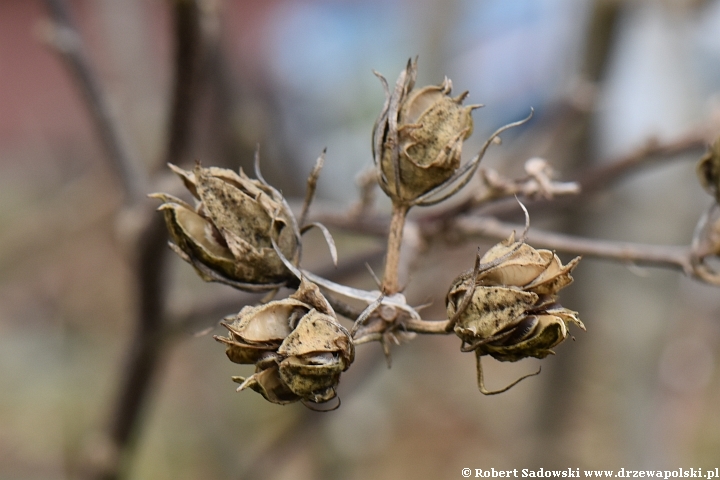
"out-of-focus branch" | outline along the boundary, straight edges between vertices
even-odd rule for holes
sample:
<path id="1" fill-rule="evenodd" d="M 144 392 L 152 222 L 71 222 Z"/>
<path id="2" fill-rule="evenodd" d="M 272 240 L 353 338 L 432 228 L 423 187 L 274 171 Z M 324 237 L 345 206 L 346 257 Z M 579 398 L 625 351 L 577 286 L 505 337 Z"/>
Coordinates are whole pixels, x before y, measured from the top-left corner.
<path id="1" fill-rule="evenodd" d="M 174 39 L 175 43 L 174 80 L 171 112 L 169 122 L 168 140 L 164 163 L 170 162 L 180 164 L 189 157 L 192 136 L 190 132 L 199 82 L 202 48 L 201 14 L 197 0 L 171 0 L 174 10 Z"/>
<path id="2" fill-rule="evenodd" d="M 137 290 L 139 302 L 135 331 L 127 350 L 124 368 L 122 372 L 113 408 L 110 412 L 110 437 L 115 454 L 108 470 L 99 474 L 96 478 L 113 479 L 123 476 L 124 464 L 129 457 L 133 439 L 137 433 L 141 411 L 146 403 L 150 388 L 163 352 L 162 335 L 166 320 L 165 304 L 166 290 L 166 231 L 164 225 L 155 218 L 149 218 L 141 232 L 137 245 L 139 253 L 136 266 Z"/>
<path id="3" fill-rule="evenodd" d="M 135 333 L 128 348 L 128 358 L 111 418 L 110 436 L 116 451 L 116 463 L 106 471 L 99 474 L 97 478 L 108 479 L 123 477 L 132 456 L 133 439 L 137 436 L 141 415 L 166 349 L 162 337 L 167 327 L 166 297 L 167 283 L 165 279 L 167 256 L 167 232 L 159 215 L 149 219 L 139 238 L 137 274 L 140 303 Z M 180 163 L 189 153 L 191 137 L 190 130 L 197 91 L 201 50 L 200 10 L 195 0 L 176 0 L 172 2 L 174 19 L 175 65 L 173 95 L 165 160 Z"/>
<path id="4" fill-rule="evenodd" d="M 703 125 L 692 129 L 676 139 L 665 141 L 650 139 L 642 146 L 628 153 L 602 162 L 599 166 L 590 168 L 578 174 L 575 180 L 580 186 L 580 196 L 587 196 L 607 188 L 614 183 L 644 168 L 658 166 L 661 162 L 682 159 L 685 154 L 701 154 L 713 137 L 711 125 Z M 517 204 L 514 198 L 507 198 L 479 204 L 474 197 L 455 205 L 423 215 L 423 220 L 436 220 L 453 217 L 474 209 L 481 209 L 483 215 L 505 215 L 517 211 Z M 577 196 L 562 196 L 549 199 L 533 200 L 522 200 L 529 205 L 534 205 L 535 209 L 559 206 L 569 202 L 577 203 Z"/>
<path id="5" fill-rule="evenodd" d="M 127 143 L 123 141 L 118 122 L 114 116 L 107 97 L 93 69 L 84 49 L 82 39 L 72 20 L 65 0 L 44 0 L 52 21 L 45 24 L 41 32 L 46 42 L 56 49 L 75 78 L 79 88 L 110 162 L 122 180 L 126 199 L 130 203 L 134 203 L 145 197 L 147 186 L 147 177 L 130 153 Z"/>
<path id="6" fill-rule="evenodd" d="M 124 476 L 132 453 L 133 439 L 137 435 L 140 416 L 165 349 L 166 342 L 162 341 L 167 328 L 166 295 L 166 250 L 167 232 L 159 216 L 149 214 L 148 202 L 144 202 L 150 182 L 146 173 L 132 160 L 127 147 L 122 141 L 119 128 L 89 59 L 83 49 L 80 35 L 72 22 L 65 0 L 45 0 L 52 19 L 51 27 L 46 29 L 46 37 L 62 56 L 76 80 L 110 159 L 122 179 L 126 197 L 131 206 L 129 215 L 135 215 L 137 227 L 133 246 L 137 252 L 135 274 L 138 303 L 135 333 L 128 347 L 125 367 L 120 378 L 116 398 L 110 411 L 109 432 L 109 451 L 102 463 L 91 468 L 90 477 L 100 479 L 114 479 Z M 190 133 L 193 106 L 196 95 L 200 52 L 200 13 L 196 0 L 176 0 L 172 2 L 174 13 L 174 35 L 176 46 L 174 88 L 165 161 L 180 162 L 189 155 Z"/>
<path id="7" fill-rule="evenodd" d="M 674 140 L 662 142 L 654 138 L 647 141 L 645 145 L 627 154 L 623 155 L 581 174 L 577 180 L 580 184 L 582 194 L 593 193 L 606 187 L 610 184 L 650 164 L 656 165 L 659 161 L 678 158 L 685 154 L 698 153 L 703 152 L 712 137 L 709 126 L 703 126 L 691 130 Z"/>
<path id="8" fill-rule="evenodd" d="M 677 269 L 687 272 L 692 272 L 690 260 L 690 247 L 686 246 L 654 245 L 597 240 L 531 229 L 528 233 L 528 242 L 536 246 L 560 251 L 571 254 L 588 256 L 621 262 L 656 266 Z M 501 222 L 494 218 L 465 216 L 457 219 L 453 225 L 461 234 L 481 236 L 496 239 L 506 239 L 513 231 L 518 232 L 523 230 L 525 226 Z"/>

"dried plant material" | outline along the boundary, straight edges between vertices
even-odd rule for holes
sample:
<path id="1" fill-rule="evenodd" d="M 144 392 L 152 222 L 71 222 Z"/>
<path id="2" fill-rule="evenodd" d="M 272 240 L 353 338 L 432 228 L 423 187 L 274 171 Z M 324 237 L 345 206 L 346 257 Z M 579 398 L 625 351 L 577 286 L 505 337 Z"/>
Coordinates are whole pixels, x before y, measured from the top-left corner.
<path id="1" fill-rule="evenodd" d="M 568 337 L 567 324 L 573 323 L 584 330 L 584 326 L 575 312 L 564 308 L 557 303 L 557 293 L 572 282 L 570 273 L 579 261 L 579 256 L 564 266 L 554 253 L 547 250 L 536 249 L 522 242 L 515 241 L 513 234 L 506 240 L 492 247 L 478 262 L 476 269 L 456 278 L 446 298 L 447 313 L 452 322 L 454 332 L 463 340 L 463 351 L 475 351 L 478 356 L 489 355 L 501 361 L 515 361 L 528 357 L 542 358 L 554 353 L 552 349 Z M 482 393 L 499 393 L 485 390 L 484 385 L 479 384 Z M 483 379 L 479 371 L 478 378 Z"/>
<path id="2" fill-rule="evenodd" d="M 388 305 L 383 304 L 384 298 L 375 305 L 371 305 L 362 313 L 365 317 L 362 322 L 356 321 L 355 328 L 351 331 L 355 345 L 376 341 L 380 342 L 389 369 L 391 367 L 392 361 L 390 349 L 391 345 L 400 345 L 408 342 L 415 338 L 417 333 L 406 330 L 406 322 L 413 318 L 407 312 Z"/>
<path id="3" fill-rule="evenodd" d="M 482 201 L 516 195 L 521 195 L 528 198 L 537 199 L 550 199 L 556 196 L 577 194 L 581 191 L 579 184 L 575 182 L 560 182 L 553 180 L 554 172 L 551 166 L 546 160 L 539 158 L 530 158 L 525 164 L 526 177 L 516 179 L 503 178 L 498 172 L 492 169 L 481 170 L 481 177 L 487 189 L 477 200 Z"/>
<path id="4" fill-rule="evenodd" d="M 279 367 L 275 365 L 264 369 L 258 368 L 256 373 L 246 379 L 242 377 L 234 377 L 233 380 L 240 383 L 237 391 L 241 391 L 249 388 L 259 393 L 267 400 L 272 403 L 279 404 L 287 404 L 296 402 L 301 399 L 290 390 L 280 377 L 279 372 Z"/>
<path id="5" fill-rule="evenodd" d="M 716 202 L 720 203 L 720 137 L 718 137 L 714 143 L 709 148 L 705 155 L 701 158 L 697 166 L 697 171 L 700 182 L 705 189 L 716 199 Z"/>
<path id="6" fill-rule="evenodd" d="M 225 283 L 244 290 L 255 291 L 273 289 L 294 278 L 273 249 L 272 240 L 276 242 L 280 250 L 286 257 L 297 261 L 300 249 L 299 234 L 295 220 L 282 197 L 276 190 L 260 181 L 248 178 L 242 171 L 238 174 L 230 170 L 215 167 L 203 168 L 198 165 L 191 172 L 172 165 L 171 169 L 179 175 L 190 192 L 199 202 L 195 208 L 176 198 L 165 194 L 152 194 L 164 202 L 159 209 L 164 213 L 174 250 L 186 261 L 192 265 L 204 280 Z"/>
<path id="7" fill-rule="evenodd" d="M 412 207 L 434 205 L 456 194 L 471 180 L 490 144 L 498 144 L 501 132 L 524 123 L 532 117 L 504 126 L 494 132 L 471 161 L 461 166 L 462 143 L 473 131 L 472 110 L 478 106 L 462 106 L 467 93 L 451 97 L 452 83 L 447 79 L 440 85 L 414 89 L 418 64 L 410 61 L 391 92 L 385 79 L 379 75 L 386 92 L 386 100 L 373 132 L 374 178 L 366 177 L 368 187 L 376 180 L 392 201 L 393 211 L 389 229 L 385 273 L 377 291 L 360 290 L 332 282 L 299 267 L 302 234 L 311 228 L 320 228 L 331 250 L 332 261 L 337 262 L 336 248 L 329 231 L 323 225 L 306 221 L 325 155 L 324 151 L 308 179 L 308 188 L 299 225 L 281 194 L 266 183 L 259 170 L 259 153 L 255 155 L 256 181 L 227 169 L 196 166 L 192 171 L 170 166 L 197 201 L 195 207 L 170 195 L 157 193 L 172 240 L 171 247 L 206 280 L 223 282 L 245 290 L 277 292 L 279 286 L 299 286 L 293 294 L 284 299 L 247 307 L 221 322 L 229 334 L 214 338 L 225 346 L 227 356 L 233 363 L 254 365 L 254 373 L 247 377 L 233 377 L 240 391 L 251 388 L 276 405 L 303 402 L 307 407 L 335 399 L 341 375 L 353 363 L 356 344 L 379 341 L 390 366 L 390 346 L 410 340 L 418 333 L 443 334 L 453 332 L 463 340 L 462 351 L 475 351 L 480 392 L 491 394 L 507 390 L 523 378 L 494 393 L 484 388 L 480 358 L 486 354 L 503 361 L 515 361 L 529 356 L 543 358 L 568 336 L 568 322 L 584 328 L 576 313 L 557 304 L 557 292 L 572 282 L 571 272 L 580 258 L 564 265 L 553 252 L 533 248 L 512 236 L 476 258 L 476 269 L 457 278 L 446 297 L 448 320 L 424 321 L 416 308 L 407 304 L 398 277 L 400 252 L 407 213 Z M 552 182 L 552 170 L 545 160 L 535 158 L 526 163 L 527 178 L 515 182 L 495 181 L 503 193 L 522 190 L 526 195 L 548 197 L 577 191 L 577 184 Z M 332 305 L 355 323 L 350 332 L 339 323 Z M 337 295 L 366 304 L 362 311 L 337 299 Z"/>
<path id="8" fill-rule="evenodd" d="M 293 298 L 287 298 L 258 306 L 246 306 L 236 315 L 226 318 L 221 324 L 231 332 L 229 337 L 214 337 L 219 341 L 227 345 L 226 354 L 231 361 L 241 364 L 254 364 L 267 352 L 277 351 L 281 344 L 291 331 L 291 323 L 293 318 L 298 318 L 311 310 L 307 304 Z"/>
<path id="9" fill-rule="evenodd" d="M 299 396 L 317 403 L 317 398 L 323 397 L 323 401 L 327 401 L 326 395 L 329 390 L 334 390 L 338 383 L 341 373 L 347 369 L 354 359 L 354 347 L 348 331 L 331 316 L 312 310 L 302 318 L 293 332 L 285 340 L 277 352 L 284 358 L 280 363 L 280 376 L 292 391 Z"/>
<path id="10" fill-rule="evenodd" d="M 348 331 L 338 323 L 333 310 L 316 285 L 304 279 L 299 289 L 288 298 L 256 307 L 246 307 L 237 315 L 222 324 L 231 332 L 229 337 L 214 337 L 219 341 L 227 345 L 226 352 L 232 362 L 246 364 L 255 364 L 256 372 L 248 378 L 236 377 L 241 383 L 239 391 L 249 388 L 259 393 L 270 402 L 284 404 L 299 401 L 322 403 L 334 398 L 341 373 L 349 367 L 354 358 L 354 346 Z"/>
<path id="11" fill-rule="evenodd" d="M 451 98 L 452 82 L 446 78 L 440 86 L 429 86 L 413 90 L 417 69 L 417 62 L 409 62 L 407 69 L 400 75 L 392 95 L 387 88 L 387 83 L 384 78 L 378 75 L 386 88 L 386 103 L 376 124 L 373 135 L 374 159 L 379 168 L 379 182 L 385 193 L 397 203 L 407 204 L 449 180 L 459 168 L 463 141 L 471 135 L 473 126 L 471 112 L 478 105 L 462 106 L 467 92 Z"/>
<path id="12" fill-rule="evenodd" d="M 713 264 L 717 265 L 717 259 L 720 258 L 720 205 L 716 202 L 708 207 L 701 217 L 695 229 L 691 246 L 691 273 L 696 277 L 710 284 L 716 285 L 720 285 L 720 273 Z"/>

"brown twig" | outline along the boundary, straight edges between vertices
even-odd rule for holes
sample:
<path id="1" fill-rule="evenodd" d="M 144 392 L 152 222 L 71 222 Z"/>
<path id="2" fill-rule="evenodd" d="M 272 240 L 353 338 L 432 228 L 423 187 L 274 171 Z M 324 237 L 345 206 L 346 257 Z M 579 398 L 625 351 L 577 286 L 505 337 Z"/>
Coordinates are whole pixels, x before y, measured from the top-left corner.
<path id="1" fill-rule="evenodd" d="M 618 261 L 666 267 L 692 272 L 689 247 L 679 246 L 646 245 L 626 242 L 611 242 L 581 238 L 534 230 L 530 231 L 529 240 L 538 246 L 555 249 L 569 253 L 591 256 Z M 616 158 L 578 176 L 582 194 L 586 194 L 600 190 L 650 164 L 655 165 L 659 160 L 676 158 L 682 154 L 700 151 L 706 146 L 710 127 L 698 127 L 672 141 L 662 142 L 655 140 L 648 141 L 646 145 L 630 153 Z M 466 234 L 480 235 L 498 239 L 506 238 L 513 229 L 520 231 L 522 227 L 501 222 L 489 216 L 475 217 L 458 215 L 470 209 L 469 201 L 434 211 L 415 219 L 425 236 L 434 236 L 448 220 L 457 218 L 456 226 Z M 363 219 L 362 223 L 347 225 L 342 216 L 326 212 L 318 216 L 320 220 L 329 225 L 379 236 L 388 223 L 387 217 L 377 216 Z M 497 215 L 517 210 L 516 200 L 510 199 L 484 207 L 482 212 Z M 564 201 L 563 198 L 539 201 L 548 205 Z"/>
<path id="2" fill-rule="evenodd" d="M 118 453 L 117 463 L 98 475 L 98 478 L 111 479 L 124 476 L 127 464 L 132 456 L 133 438 L 137 436 L 141 413 L 147 401 L 157 371 L 165 352 L 165 343 L 161 339 L 167 326 L 167 315 L 165 301 L 167 285 L 165 278 L 167 255 L 166 248 L 167 232 L 161 219 L 157 216 L 150 219 L 140 238 L 137 274 L 140 303 L 135 333 L 128 348 L 128 358 L 111 418 L 110 432 L 112 441 Z M 169 123 L 168 142 L 165 158 L 166 162 L 181 163 L 189 154 L 191 136 L 190 129 L 199 73 L 200 41 L 200 11 L 195 1 L 174 1 L 175 68 L 173 97 Z"/>
<path id="3" fill-rule="evenodd" d="M 547 248 L 577 255 L 582 255 L 621 262 L 656 266 L 681 270 L 685 272 L 691 272 L 690 253 L 690 246 L 651 245 L 626 242 L 616 242 L 591 239 L 531 229 L 528 234 L 528 242 L 538 247 Z M 494 218 L 465 216 L 457 219 L 454 223 L 454 227 L 464 235 L 475 235 L 497 239 L 505 239 L 514 231 L 519 231 L 523 226 L 501 222 Z"/>
<path id="4" fill-rule="evenodd" d="M 399 268 L 402 240 L 405 221 L 409 208 L 406 204 L 393 204 L 393 214 L 391 219 L 388 237 L 386 265 L 385 266 L 382 288 L 383 293 L 387 295 L 391 295 L 400 291 L 399 282 Z"/>
<path id="5" fill-rule="evenodd" d="M 711 130 L 709 126 L 703 126 L 692 129 L 676 139 L 664 142 L 650 140 L 642 147 L 631 152 L 603 162 L 600 166 L 592 168 L 578 175 L 577 181 L 580 185 L 580 195 L 586 195 L 599 191 L 645 167 L 658 165 L 661 160 L 673 160 L 685 154 L 700 153 L 706 147 Z M 384 214 L 354 216 L 324 208 L 317 209 L 311 217 L 311 221 L 316 221 L 351 232 L 377 236 L 386 236 L 391 220 Z M 477 205 L 475 198 L 470 198 L 457 204 L 435 209 L 415 217 L 415 221 L 427 230 L 427 225 L 436 225 L 480 206 L 483 216 L 502 215 L 517 211 L 517 203 L 513 196 L 499 200 L 493 199 L 489 204 Z M 563 197 L 533 201 L 524 199 L 525 204 L 534 205 L 536 209 L 543 205 L 555 205 L 567 201 L 577 202 L 577 196 Z"/>
<path id="6" fill-rule="evenodd" d="M 165 258 L 167 233 L 160 217 L 148 215 L 143 201 L 149 184 L 148 176 L 131 159 L 128 148 L 121 139 L 118 124 L 112 113 L 90 61 L 84 51 L 80 35 L 72 22 L 65 0 L 46 0 L 46 5 L 53 21 L 52 29 L 47 37 L 60 53 L 77 81 L 110 160 L 120 175 L 126 196 L 142 223 L 137 232 L 136 249 L 138 253 L 135 273 L 138 302 L 135 332 L 127 351 L 126 363 L 110 415 L 109 436 L 111 452 L 103 465 L 94 467 L 90 476 L 101 479 L 113 479 L 123 476 L 132 450 L 132 439 L 137 435 L 140 414 L 147 400 L 151 385 L 164 351 L 163 333 L 166 326 L 165 283 Z M 165 160 L 178 162 L 188 155 L 190 137 L 191 113 L 197 87 L 200 28 L 200 12 L 195 1 L 174 1 L 176 51 L 174 92 L 167 151 Z"/>
<path id="7" fill-rule="evenodd" d="M 119 124 L 113 113 L 108 99 L 92 67 L 83 45 L 82 39 L 71 17 L 65 0 L 45 0 L 45 5 L 52 19 L 42 31 L 44 40 L 55 48 L 65 62 L 70 72 L 74 76 L 102 143 L 105 149 L 108 160 L 121 178 L 128 203 L 135 203 L 145 196 L 147 185 L 147 176 L 133 159 L 129 149 L 121 134 Z"/>
<path id="8" fill-rule="evenodd" d="M 649 139 L 644 145 L 629 153 L 618 157 L 598 167 L 591 169 L 578 177 L 582 194 L 593 193 L 606 187 L 610 184 L 650 164 L 656 165 L 660 160 L 667 160 L 677 158 L 684 154 L 698 153 L 703 152 L 709 142 L 709 129 L 706 125 L 691 130 L 679 137 L 667 142 L 662 142 L 656 139 Z"/>
<path id="9" fill-rule="evenodd" d="M 711 127 L 706 125 L 692 129 L 678 138 L 663 143 L 655 139 L 649 139 L 643 146 L 623 155 L 601 162 L 600 166 L 589 168 L 579 174 L 574 181 L 580 186 L 580 196 L 585 197 L 602 190 L 614 183 L 646 167 L 660 165 L 662 161 L 681 159 L 683 154 L 701 153 L 709 141 Z M 426 214 L 422 217 L 423 221 L 434 221 L 459 215 L 474 210 L 480 211 L 485 216 L 503 216 L 518 210 L 514 198 L 491 198 L 487 201 L 482 197 L 469 198 L 458 204 Z M 544 208 L 561 206 L 571 203 L 576 204 L 578 196 L 561 196 L 548 199 L 522 199 L 529 205 L 533 205 L 535 211 Z"/>

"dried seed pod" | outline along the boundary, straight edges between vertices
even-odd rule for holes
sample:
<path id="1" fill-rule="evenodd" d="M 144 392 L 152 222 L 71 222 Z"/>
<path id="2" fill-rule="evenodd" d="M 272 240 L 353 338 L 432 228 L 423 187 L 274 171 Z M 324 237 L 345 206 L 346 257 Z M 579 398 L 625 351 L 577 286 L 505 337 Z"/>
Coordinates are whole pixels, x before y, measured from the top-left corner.
<path id="1" fill-rule="evenodd" d="M 714 196 L 717 202 L 720 203 L 720 137 L 718 137 L 706 153 L 700 160 L 697 166 L 697 172 L 701 184 L 710 194 Z"/>
<path id="2" fill-rule="evenodd" d="M 278 354 L 284 359 L 279 363 L 280 376 L 292 392 L 303 398 L 316 402 L 328 400 L 327 396 L 338 384 L 341 373 L 347 369 L 354 359 L 354 347 L 348 331 L 339 324 L 334 317 L 312 310 L 302 318 L 295 329 L 285 340 L 278 350 Z"/>
<path id="3" fill-rule="evenodd" d="M 560 260 L 552 251 L 535 249 L 522 242 L 515 242 L 514 235 L 490 249 L 479 261 L 480 268 L 457 277 L 453 283 L 446 298 L 447 315 L 454 322 L 453 331 L 462 339 L 465 351 L 475 351 L 478 358 L 483 355 L 489 355 L 501 361 L 515 361 L 528 357 L 543 358 L 555 352 L 551 350 L 569 336 L 567 326 L 570 322 L 585 330 L 576 313 L 557 304 L 557 293 L 572 282 L 570 273 L 579 261 L 579 256 L 563 266 Z M 482 374 L 479 369 L 478 379 L 481 392 L 488 393 L 482 384 Z"/>
<path id="4" fill-rule="evenodd" d="M 417 67 L 416 62 L 410 62 L 400 77 L 392 94 L 388 90 L 385 106 L 376 123 L 373 135 L 373 152 L 375 161 L 379 168 L 380 184 L 384 191 L 396 203 L 407 204 L 449 180 L 460 166 L 462 143 L 471 134 L 473 126 L 471 111 L 478 106 L 462 106 L 462 102 L 467 95 L 467 91 L 454 98 L 450 96 L 452 84 L 447 77 L 441 85 L 413 90 Z M 385 85 L 385 79 L 380 77 Z"/>
<path id="5" fill-rule="evenodd" d="M 174 249 L 182 258 L 190 263 L 204 280 L 225 283 L 244 290 L 254 291 L 271 289 L 295 279 L 294 275 L 288 270 L 272 247 L 272 237 L 286 258 L 296 261 L 299 255 L 299 234 L 296 222 L 281 195 L 273 188 L 259 181 L 248 178 L 242 171 L 238 174 L 230 170 L 215 167 L 203 168 L 198 165 L 190 172 L 171 165 L 171 169 L 180 176 L 188 190 L 199 200 L 198 206 L 193 208 L 183 201 L 166 194 L 153 194 L 164 202 L 159 209 L 163 211 Z"/>
<path id="6" fill-rule="evenodd" d="M 238 390 L 254 389 L 270 402 L 281 404 L 303 401 L 318 403 L 328 401 L 336 396 L 335 390 L 339 382 L 340 374 L 348 368 L 354 359 L 354 346 L 348 331 L 338 323 L 334 312 L 315 284 L 303 279 L 298 290 L 288 298 L 255 307 L 246 307 L 237 315 L 222 324 L 231 332 L 229 337 L 214 337 L 219 341 L 227 345 L 226 352 L 232 362 L 257 365 L 255 373 L 247 378 L 235 377 L 241 384 Z"/>
<path id="7" fill-rule="evenodd" d="M 292 330 L 292 325 L 303 315 L 310 311 L 311 307 L 300 301 L 293 298 L 287 298 L 282 300 L 274 301 L 258 306 L 246 306 L 238 314 L 226 318 L 221 324 L 230 331 L 229 337 L 214 337 L 219 341 L 227 345 L 226 354 L 231 361 L 241 364 L 254 364 L 270 352 L 276 352 L 282 343 Z"/>
<path id="8" fill-rule="evenodd" d="M 256 368 L 256 373 L 246 379 L 241 377 L 236 377 L 232 379 L 242 384 L 238 388 L 239 391 L 249 388 L 261 394 L 267 400 L 272 403 L 279 404 L 287 404 L 299 401 L 301 398 L 290 390 L 280 377 L 279 372 L 279 368 L 276 364 L 264 369 L 260 367 Z"/>

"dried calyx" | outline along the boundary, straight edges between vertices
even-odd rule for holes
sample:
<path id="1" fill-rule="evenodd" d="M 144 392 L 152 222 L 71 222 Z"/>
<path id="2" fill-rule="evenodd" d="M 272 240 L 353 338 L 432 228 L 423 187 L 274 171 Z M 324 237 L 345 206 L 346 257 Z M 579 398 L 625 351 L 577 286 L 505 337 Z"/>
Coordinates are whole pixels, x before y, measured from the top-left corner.
<path id="1" fill-rule="evenodd" d="M 274 289 L 290 281 L 295 281 L 295 277 L 285 266 L 271 245 L 274 240 L 285 257 L 298 262 L 300 251 L 300 236 L 295 218 L 280 193 L 260 180 L 250 179 L 240 170 L 239 174 L 231 170 L 216 167 L 204 168 L 198 164 L 191 172 L 170 164 L 171 169 L 180 176 L 188 190 L 198 201 L 195 207 L 171 195 L 160 193 L 151 195 L 165 202 L 158 208 L 163 212 L 171 238 L 171 246 L 178 255 L 193 266 L 197 272 L 204 280 L 224 283 L 243 290 L 258 291 Z"/>
<path id="2" fill-rule="evenodd" d="M 380 186 L 396 205 L 412 206 L 417 205 L 433 205 L 456 193 L 470 181 L 487 149 L 496 137 L 505 130 L 523 124 L 530 118 L 504 126 L 493 133 L 473 159 L 461 167 L 462 143 L 471 135 L 473 128 L 472 111 L 482 105 L 461 105 L 469 92 L 464 92 L 455 97 L 451 97 L 452 83 L 447 77 L 440 85 L 414 89 L 417 72 L 417 60 L 411 60 L 398 78 L 392 92 L 384 77 L 375 71 L 385 89 L 386 101 L 373 129 L 373 156 Z"/>
<path id="3" fill-rule="evenodd" d="M 483 384 L 480 356 L 489 355 L 501 361 L 516 361 L 526 357 L 542 358 L 554 353 L 552 349 L 568 337 L 568 324 L 573 323 L 584 330 L 584 326 L 575 312 L 558 305 L 557 293 L 572 282 L 570 273 L 579 261 L 579 256 L 563 266 L 559 258 L 551 251 L 533 248 L 522 241 L 515 241 L 513 233 L 509 238 L 493 247 L 477 262 L 474 270 L 459 276 L 454 281 L 446 297 L 447 312 L 454 332 L 463 342 L 463 351 L 474 351 L 478 359 L 478 381 L 480 390 L 486 394 L 498 393 L 506 390 L 517 382 L 502 390 L 493 392 L 487 391 Z"/>
<path id="4" fill-rule="evenodd" d="M 339 324 L 333 310 L 316 285 L 304 279 L 298 290 L 290 297 L 255 307 L 245 307 L 236 315 L 226 318 L 222 324 L 229 330 L 229 337 L 214 337 L 226 345 L 226 354 L 231 361 L 242 364 L 255 364 L 255 373 L 248 378 L 234 377 L 234 381 L 240 383 L 239 391 L 249 388 L 259 393 L 271 403 L 284 404 L 300 401 L 308 403 L 322 403 L 335 398 L 341 373 L 349 367 L 354 358 L 354 346 L 347 330 Z"/>
<path id="5" fill-rule="evenodd" d="M 409 203 L 447 181 L 459 167 L 463 140 L 471 136 L 473 124 L 471 112 L 477 105 L 461 106 L 467 92 L 451 98 L 452 82 L 446 78 L 439 86 L 428 86 L 413 90 L 417 69 L 417 62 L 411 62 L 398 80 L 394 93 L 387 92 L 386 106 L 383 110 L 374 130 L 374 158 L 381 171 L 380 186 L 394 201 Z"/>

